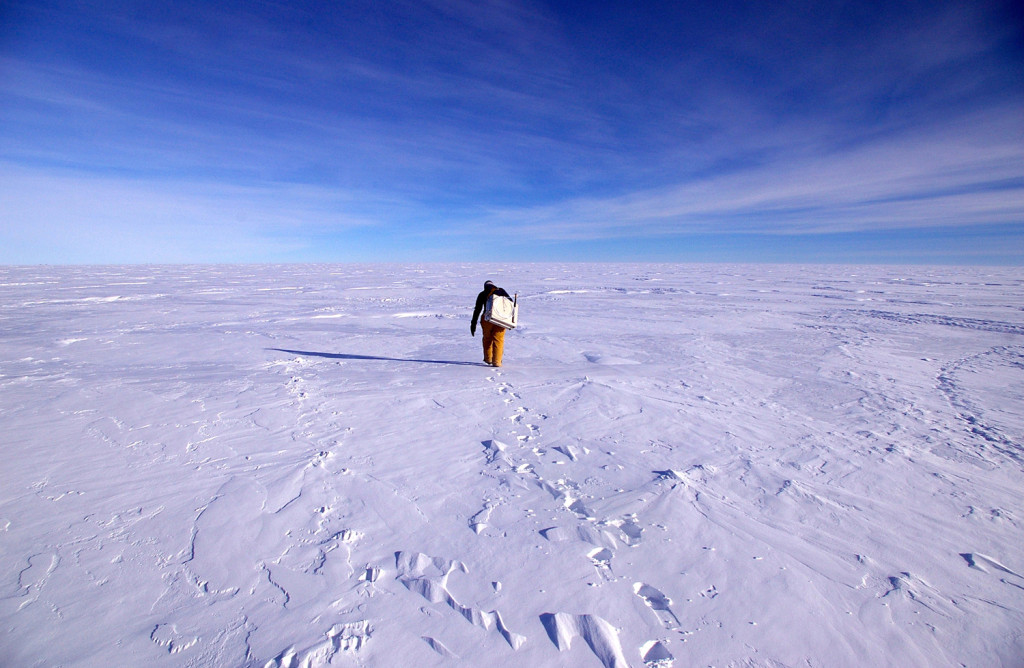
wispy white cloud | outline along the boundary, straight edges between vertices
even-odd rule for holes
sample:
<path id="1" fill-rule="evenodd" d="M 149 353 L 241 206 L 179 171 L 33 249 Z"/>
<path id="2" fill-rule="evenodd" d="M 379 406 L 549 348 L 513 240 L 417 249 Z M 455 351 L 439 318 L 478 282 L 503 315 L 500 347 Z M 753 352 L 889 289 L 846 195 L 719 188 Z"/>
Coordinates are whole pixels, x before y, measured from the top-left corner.
<path id="1" fill-rule="evenodd" d="M 1006 137 L 1022 136 L 1024 121 L 1014 108 L 1003 108 L 939 128 L 888 137 L 827 155 L 803 155 L 770 162 L 762 166 L 615 197 L 579 198 L 545 206 L 494 210 L 482 220 L 499 235 L 512 233 L 550 240 L 583 240 L 707 233 L 745 233 L 778 234 L 872 232 L 900 229 L 1015 224 L 1024 221 L 1024 142 L 1006 141 Z"/>

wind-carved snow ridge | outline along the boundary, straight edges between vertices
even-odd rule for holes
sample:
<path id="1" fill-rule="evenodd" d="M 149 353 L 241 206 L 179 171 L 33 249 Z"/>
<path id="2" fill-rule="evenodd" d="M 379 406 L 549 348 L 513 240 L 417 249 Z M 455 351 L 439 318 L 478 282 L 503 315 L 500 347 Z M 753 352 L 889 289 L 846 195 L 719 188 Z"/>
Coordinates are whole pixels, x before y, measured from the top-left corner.
<path id="1" fill-rule="evenodd" d="M 409 590 L 419 594 L 432 603 L 443 603 L 474 625 L 489 631 L 496 630 L 512 648 L 517 650 L 526 642 L 526 637 L 510 631 L 497 611 L 484 611 L 460 604 L 448 591 L 447 582 L 450 575 L 457 570 L 468 574 L 468 570 L 463 562 L 433 557 L 417 552 L 407 552 L 401 551 L 396 553 L 397 579 Z"/>
<path id="2" fill-rule="evenodd" d="M 962 553 L 961 555 L 970 567 L 987 573 L 989 568 L 1023 579 L 1024 577 L 991 557 L 978 553 Z"/>
<path id="3" fill-rule="evenodd" d="M 578 461 L 583 454 L 589 454 L 589 450 L 586 448 L 580 448 L 574 445 L 568 444 L 557 446 L 553 449 L 567 456 L 570 460 L 574 462 Z"/>
<path id="4" fill-rule="evenodd" d="M 452 660 L 459 660 L 459 656 L 455 654 L 440 641 L 432 637 L 424 636 L 423 639 L 431 649 L 444 658 Z"/>
<path id="5" fill-rule="evenodd" d="M 56 554 L 48 553 L 39 553 L 31 556 L 27 561 L 27 566 L 17 574 L 19 595 L 27 595 L 40 588 L 59 565 L 60 559 Z"/>
<path id="6" fill-rule="evenodd" d="M 881 598 L 894 598 L 909 601 L 921 606 L 940 616 L 951 617 L 955 613 L 956 603 L 943 596 L 940 592 L 919 577 L 909 572 L 904 572 L 889 578 L 889 589 Z"/>
<path id="7" fill-rule="evenodd" d="M 337 624 L 327 631 L 325 639 L 301 650 L 289 648 L 273 659 L 265 663 L 263 668 L 323 668 L 333 664 L 335 656 L 341 653 L 352 653 L 360 651 L 372 635 L 373 629 L 369 622 L 365 620 L 352 623 Z"/>
<path id="8" fill-rule="evenodd" d="M 174 624 L 158 624 L 153 630 L 150 635 L 151 640 L 156 644 L 166 648 L 168 653 L 175 654 L 186 650 L 192 647 L 199 641 L 198 637 L 186 635 L 179 632 L 178 627 Z"/>
<path id="9" fill-rule="evenodd" d="M 565 613 L 544 613 L 539 617 L 550 639 L 561 652 L 570 649 L 573 640 L 578 637 L 582 638 L 606 668 L 628 668 L 628 663 L 624 655 L 618 635 L 618 630 L 607 621 L 597 616 L 588 614 L 576 615 Z"/>
<path id="10" fill-rule="evenodd" d="M 248 563 L 252 547 L 260 533 L 267 500 L 267 490 L 263 485 L 250 479 L 239 476 L 230 479 L 223 484 L 214 498 L 196 517 L 190 553 L 185 565 L 194 575 L 197 586 L 203 591 L 209 593 L 236 593 L 251 582 L 253 570 L 239 572 L 238 565 Z"/>
<path id="11" fill-rule="evenodd" d="M 495 439 L 492 439 L 484 442 L 485 449 L 487 454 L 487 463 L 492 464 L 496 462 L 501 462 L 507 464 L 512 464 L 507 454 L 508 445 Z"/>

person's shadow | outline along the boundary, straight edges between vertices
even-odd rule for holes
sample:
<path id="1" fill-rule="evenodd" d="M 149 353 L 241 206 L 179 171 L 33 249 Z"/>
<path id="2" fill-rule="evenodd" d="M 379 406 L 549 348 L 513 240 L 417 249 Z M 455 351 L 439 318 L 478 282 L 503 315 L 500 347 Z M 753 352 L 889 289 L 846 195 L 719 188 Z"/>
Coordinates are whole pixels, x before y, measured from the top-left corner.
<path id="1" fill-rule="evenodd" d="M 320 357 L 330 359 L 351 360 L 408 362 L 426 364 L 461 365 L 476 366 L 487 366 L 484 362 L 478 362 L 457 361 L 399 358 L 352 354 L 292 350 L 276 348 L 269 348 L 269 350 L 304 356 Z"/>

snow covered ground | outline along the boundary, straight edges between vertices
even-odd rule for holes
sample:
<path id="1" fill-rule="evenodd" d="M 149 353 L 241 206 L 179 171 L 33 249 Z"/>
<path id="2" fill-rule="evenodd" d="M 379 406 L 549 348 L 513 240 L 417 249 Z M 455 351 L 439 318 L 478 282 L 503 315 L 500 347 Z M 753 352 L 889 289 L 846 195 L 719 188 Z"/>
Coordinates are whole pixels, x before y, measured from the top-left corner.
<path id="1" fill-rule="evenodd" d="M 622 265 L 521 265 L 490 273 L 482 266 L 0 267 L 0 665 L 193 666 L 1021 666 L 1024 658 L 1024 273 L 1021 269 Z M 522 327 L 507 335 L 504 369 L 486 368 L 468 326 L 474 297 L 487 277 L 520 296 Z"/>

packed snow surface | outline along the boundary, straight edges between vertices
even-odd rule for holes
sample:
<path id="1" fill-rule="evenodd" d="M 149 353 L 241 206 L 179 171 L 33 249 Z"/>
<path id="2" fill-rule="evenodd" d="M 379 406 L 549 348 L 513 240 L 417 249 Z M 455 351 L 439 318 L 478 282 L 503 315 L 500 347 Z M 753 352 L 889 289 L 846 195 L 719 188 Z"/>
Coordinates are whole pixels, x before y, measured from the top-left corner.
<path id="1" fill-rule="evenodd" d="M 1020 666 L 1024 657 L 1024 276 L 1020 269 L 627 265 L 407 266 L 0 268 L 0 664 L 7 666 L 696 666 Z M 519 295 L 521 327 L 507 334 L 504 368 L 488 368 L 468 327 L 472 305 L 486 278 Z"/>

